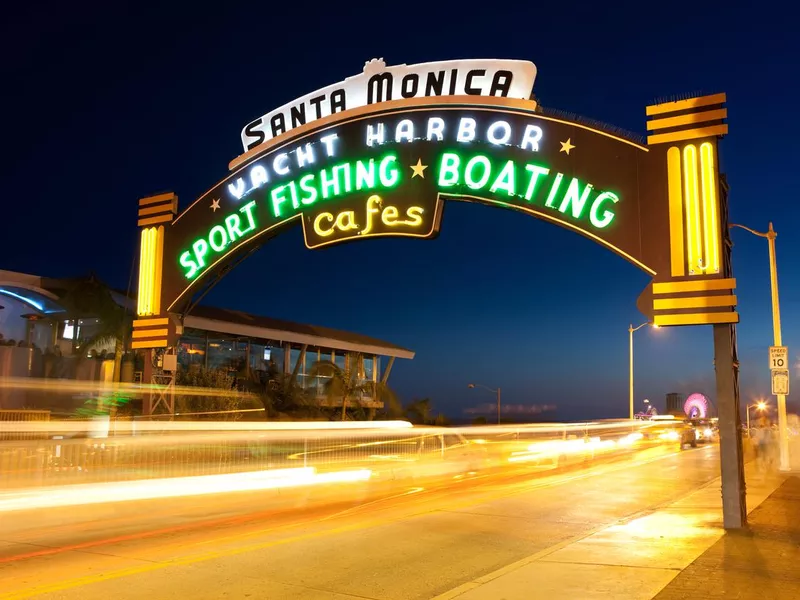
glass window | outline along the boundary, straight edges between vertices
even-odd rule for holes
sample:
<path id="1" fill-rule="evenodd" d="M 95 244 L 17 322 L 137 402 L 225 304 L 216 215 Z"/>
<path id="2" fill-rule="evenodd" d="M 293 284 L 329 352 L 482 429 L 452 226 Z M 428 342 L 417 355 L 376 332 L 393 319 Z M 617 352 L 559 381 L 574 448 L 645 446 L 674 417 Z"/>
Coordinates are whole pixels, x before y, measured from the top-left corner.
<path id="1" fill-rule="evenodd" d="M 237 372 L 241 370 L 244 365 L 246 353 L 247 340 L 217 339 L 212 338 L 209 340 L 208 357 L 208 369 L 224 369 L 233 372 Z"/>
<path id="2" fill-rule="evenodd" d="M 374 375 L 375 377 L 374 368 L 374 356 L 365 356 L 363 359 L 363 378 L 369 381 L 374 381 Z"/>
<path id="3" fill-rule="evenodd" d="M 284 362 L 284 349 L 278 344 L 271 344 L 264 350 L 269 350 L 269 358 L 266 358 L 268 365 L 273 365 L 278 372 L 284 372 L 285 367 Z"/>
<path id="4" fill-rule="evenodd" d="M 250 348 L 249 365 L 251 370 L 256 371 L 266 371 L 269 358 L 269 348 L 264 346 L 263 344 L 255 343 L 251 343 Z"/>
<path id="5" fill-rule="evenodd" d="M 344 351 L 335 351 L 335 358 L 334 363 L 344 372 L 346 365 L 346 359 Z"/>
<path id="6" fill-rule="evenodd" d="M 187 369 L 194 365 L 204 366 L 205 362 L 206 344 L 205 336 L 195 335 L 185 335 L 181 337 L 177 350 L 178 358 L 178 364 L 183 368 Z"/>

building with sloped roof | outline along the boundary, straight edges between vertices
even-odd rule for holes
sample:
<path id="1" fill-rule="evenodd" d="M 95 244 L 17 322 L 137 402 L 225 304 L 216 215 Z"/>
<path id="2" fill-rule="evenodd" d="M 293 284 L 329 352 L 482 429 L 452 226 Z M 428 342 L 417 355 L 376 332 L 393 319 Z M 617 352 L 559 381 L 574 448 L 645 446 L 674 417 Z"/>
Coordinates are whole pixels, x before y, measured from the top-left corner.
<path id="1" fill-rule="evenodd" d="M 328 393 L 328 379 L 311 373 L 314 363 L 329 361 L 344 370 L 355 371 L 361 383 L 387 383 L 395 358 L 412 359 L 415 352 L 389 342 L 361 334 L 327 327 L 298 323 L 227 309 L 198 305 L 188 314 L 182 316 L 182 335 L 175 350 L 178 370 L 204 369 L 223 369 L 237 375 L 273 376 L 277 373 L 296 373 L 297 381 L 322 406 L 341 406 L 342 400 Z M 51 278 L 0 270 L 0 376 L 37 376 L 100 379 L 109 378 L 109 369 L 101 369 L 96 362 L 83 365 L 81 371 L 65 369 L 53 373 L 39 355 L 55 350 L 67 360 L 77 351 L 90 352 L 92 348 L 81 347 L 83 341 L 90 339 L 99 325 L 99 319 L 92 315 L 71 313 L 62 301 L 80 279 Z M 348 401 L 370 409 L 382 409 L 383 402 L 366 394 Z M 115 303 L 134 313 L 134 300 L 123 292 L 109 290 Z M 123 380 L 144 382 L 140 366 L 122 370 Z M 96 353 L 109 353 L 114 347 L 94 347 Z M 124 342 L 126 349 L 130 347 L 130 336 Z"/>

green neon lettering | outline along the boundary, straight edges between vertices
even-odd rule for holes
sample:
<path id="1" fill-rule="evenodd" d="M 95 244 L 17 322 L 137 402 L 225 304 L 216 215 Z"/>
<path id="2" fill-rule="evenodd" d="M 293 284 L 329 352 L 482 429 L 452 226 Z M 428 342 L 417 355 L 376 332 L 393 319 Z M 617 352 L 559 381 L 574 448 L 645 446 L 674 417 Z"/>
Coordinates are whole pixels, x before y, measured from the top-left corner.
<path id="1" fill-rule="evenodd" d="M 465 182 L 467 186 L 473 189 L 478 190 L 484 187 L 487 183 L 491 174 L 491 164 L 487 156 L 481 155 L 477 155 L 468 161 L 465 168 Z M 482 167 L 482 172 L 479 179 L 474 179 L 474 171 L 477 166 Z"/>
<path id="2" fill-rule="evenodd" d="M 566 213 L 567 209 L 572 205 L 572 216 L 577 219 L 581 217 L 584 208 L 589 195 L 593 187 L 592 184 L 587 184 L 582 193 L 579 196 L 580 181 L 574 177 L 571 181 L 558 210 L 562 213 Z"/>
<path id="3" fill-rule="evenodd" d="M 189 269 L 184 274 L 187 279 L 192 279 L 195 275 L 199 269 L 197 265 L 194 260 L 192 260 L 190 251 L 186 251 L 181 254 L 179 259 L 180 265 Z"/>
<path id="4" fill-rule="evenodd" d="M 321 170 L 320 173 L 322 192 L 322 197 L 325 199 L 329 198 L 331 194 L 331 188 L 333 188 L 333 194 L 338 196 L 341 192 L 339 181 L 334 168 L 330 175 L 326 169 Z"/>
<path id="5" fill-rule="evenodd" d="M 299 204 L 297 192 L 297 186 L 295 181 L 289 181 L 285 186 L 289 188 L 292 205 L 295 210 L 299 208 Z"/>
<path id="6" fill-rule="evenodd" d="M 527 201 L 531 200 L 536 190 L 536 187 L 540 176 L 545 175 L 543 176 L 549 175 L 550 169 L 533 164 L 526 164 L 525 168 L 527 172 L 531 174 L 529 182 L 524 196 Z"/>
<path id="7" fill-rule="evenodd" d="M 374 159 L 370 159 L 366 166 L 362 161 L 356 161 L 356 190 L 360 191 L 364 188 L 371 189 L 375 188 L 375 164 Z"/>
<path id="8" fill-rule="evenodd" d="M 273 209 L 273 213 L 276 218 L 281 216 L 281 205 L 287 200 L 283 195 L 284 185 L 274 187 L 271 192 L 271 197 Z"/>
<path id="9" fill-rule="evenodd" d="M 350 163 L 345 163 L 333 167 L 333 174 L 338 182 L 340 178 L 340 174 L 344 174 L 344 190 L 346 194 L 352 191 L 351 168 Z M 337 190 L 337 196 L 339 193 Z"/>
<path id="10" fill-rule="evenodd" d="M 381 161 L 379 167 L 379 179 L 382 185 L 387 188 L 392 188 L 398 184 L 400 177 L 399 170 L 393 166 L 390 169 L 390 165 L 396 164 L 396 156 L 390 154 L 384 157 Z"/>
<path id="11" fill-rule="evenodd" d="M 308 195 L 300 198 L 301 203 L 304 205 L 309 205 L 314 203 L 318 196 L 318 191 L 312 184 L 315 178 L 313 172 L 305 175 L 301 178 L 299 183 L 300 189 Z"/>
<path id="12" fill-rule="evenodd" d="M 208 251 L 208 243 L 203 239 L 198 239 L 193 243 L 192 247 L 194 251 L 195 258 L 199 268 L 203 268 L 206 264 L 204 258 Z"/>
<path id="13" fill-rule="evenodd" d="M 558 173 L 555 178 L 551 186 L 551 188 L 546 201 L 545 206 L 553 208 L 556 195 L 559 188 L 561 184 L 563 177 L 563 173 Z"/>
<path id="14" fill-rule="evenodd" d="M 615 213 L 609 210 L 604 210 L 602 216 L 603 217 L 598 217 L 598 213 L 603 203 L 608 200 L 615 204 L 619 201 L 619 197 L 615 194 L 611 192 L 603 192 L 596 197 L 592 204 L 590 211 L 590 220 L 591 224 L 598 228 L 602 229 L 608 226 L 615 219 Z"/>
<path id="15" fill-rule="evenodd" d="M 499 190 L 505 191 L 508 196 L 514 196 L 516 188 L 515 187 L 515 163 L 509 159 L 506 164 L 489 189 L 493 194 Z"/>
<path id="16" fill-rule="evenodd" d="M 225 228 L 219 225 L 215 225 L 210 231 L 209 236 L 209 241 L 211 248 L 217 252 L 220 252 L 224 250 L 228 243 L 228 236 Z M 220 237 L 219 243 L 216 242 L 216 237 Z"/>
<path id="17" fill-rule="evenodd" d="M 232 242 L 239 238 L 243 237 L 243 233 L 240 228 L 241 223 L 239 215 L 235 214 L 231 214 L 225 218 L 225 223 L 227 230 L 229 240 Z"/>
<path id="18" fill-rule="evenodd" d="M 460 158 L 457 154 L 445 152 L 442 155 L 439 168 L 439 179 L 438 183 L 439 187 L 451 187 L 456 185 L 459 183 L 460 175 L 459 170 Z"/>
<path id="19" fill-rule="evenodd" d="M 242 233 L 246 233 L 255 229 L 256 225 L 254 217 L 252 212 L 256 205 L 256 201 L 254 200 L 248 203 L 239 209 L 239 212 L 244 212 L 247 216 L 249 225 L 247 229 Z"/>

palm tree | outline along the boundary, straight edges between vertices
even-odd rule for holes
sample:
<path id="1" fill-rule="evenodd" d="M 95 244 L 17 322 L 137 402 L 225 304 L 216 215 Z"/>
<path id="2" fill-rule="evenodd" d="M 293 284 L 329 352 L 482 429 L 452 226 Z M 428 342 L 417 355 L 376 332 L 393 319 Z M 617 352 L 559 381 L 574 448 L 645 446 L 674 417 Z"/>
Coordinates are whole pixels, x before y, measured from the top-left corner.
<path id="1" fill-rule="evenodd" d="M 310 371 L 309 376 L 327 378 L 326 391 L 329 398 L 336 399 L 341 398 L 342 402 L 341 421 L 346 420 L 348 401 L 352 399 L 358 399 L 362 396 L 367 396 L 377 400 L 383 400 L 385 404 L 389 406 L 389 414 L 399 414 L 399 404 L 395 395 L 383 382 L 376 382 L 365 380 L 360 376 L 361 367 L 363 358 L 361 354 L 352 354 L 344 369 L 331 361 L 320 361 L 315 363 Z"/>
<path id="2" fill-rule="evenodd" d="M 79 341 L 81 349 L 78 360 L 82 359 L 85 355 L 87 350 L 94 346 L 113 342 L 115 346 L 113 381 L 120 381 L 121 362 L 124 350 L 124 340 L 132 325 L 132 319 L 127 308 L 123 307 L 114 300 L 110 288 L 100 281 L 93 273 L 89 277 L 78 280 L 73 284 L 62 299 L 62 303 L 67 310 L 70 317 L 74 319 L 87 318 L 94 318 L 98 319 L 95 333 L 87 339 Z"/>

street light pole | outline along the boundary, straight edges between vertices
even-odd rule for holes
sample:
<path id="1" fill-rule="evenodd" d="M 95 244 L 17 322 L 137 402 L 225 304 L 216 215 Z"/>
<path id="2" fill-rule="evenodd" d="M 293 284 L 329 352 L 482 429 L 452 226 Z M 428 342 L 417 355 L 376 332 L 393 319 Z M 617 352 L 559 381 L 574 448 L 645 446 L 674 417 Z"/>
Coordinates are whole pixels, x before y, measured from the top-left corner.
<path id="1" fill-rule="evenodd" d="M 749 405 L 746 406 L 746 417 L 747 423 L 748 437 L 750 437 L 750 430 L 751 432 L 750 423 L 750 409 L 754 407 L 758 409 L 756 410 L 762 411 L 766 408 L 766 404 L 764 401 L 760 401 L 755 404 Z"/>
<path id="2" fill-rule="evenodd" d="M 634 420 L 634 380 L 633 357 L 633 333 L 650 323 L 646 322 L 634 328 L 632 324 L 629 325 L 629 405 L 629 419 Z"/>
<path id="3" fill-rule="evenodd" d="M 743 229 L 759 237 L 768 239 L 770 269 L 770 279 L 774 346 L 782 346 L 782 340 L 778 287 L 775 241 L 777 234 L 774 230 L 772 222 L 769 222 L 768 232 L 764 233 L 759 232 L 745 226 L 731 223 L 730 228 L 737 227 Z M 786 471 L 790 470 L 789 461 L 788 437 L 786 407 L 786 396 L 778 393 L 777 400 L 780 456 L 780 471 Z"/>
<path id="4" fill-rule="evenodd" d="M 482 388 L 492 393 L 496 393 L 497 401 L 497 423 L 500 424 L 501 422 L 501 389 L 499 386 L 496 390 L 481 384 L 477 384 L 469 383 L 467 387 L 471 389 L 478 388 Z"/>

